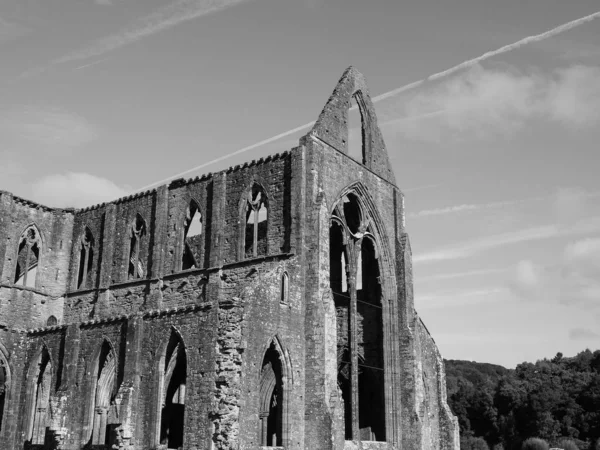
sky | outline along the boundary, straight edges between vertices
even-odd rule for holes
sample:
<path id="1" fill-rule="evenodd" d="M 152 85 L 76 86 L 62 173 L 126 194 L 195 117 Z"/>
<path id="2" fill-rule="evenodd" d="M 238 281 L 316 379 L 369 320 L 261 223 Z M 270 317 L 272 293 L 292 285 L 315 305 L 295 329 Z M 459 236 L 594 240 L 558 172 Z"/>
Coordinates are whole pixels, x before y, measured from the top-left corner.
<path id="1" fill-rule="evenodd" d="M 405 0 L 2 0 L 0 8 L 0 189 L 51 206 L 87 206 L 121 196 L 196 167 L 188 178 L 294 147 L 305 130 L 284 133 L 316 119 L 344 70 L 352 64 L 365 75 L 372 98 L 426 79 L 374 104 L 399 186 L 406 196 L 406 223 L 414 254 L 415 305 L 445 358 L 490 362 L 514 368 L 520 362 L 600 348 L 600 130 L 600 18 L 584 21 L 561 32 L 512 47 L 450 72 L 446 70 L 500 48 L 600 11 L 597 0 Z M 210 162 L 282 133 L 281 138 L 214 163 Z"/>

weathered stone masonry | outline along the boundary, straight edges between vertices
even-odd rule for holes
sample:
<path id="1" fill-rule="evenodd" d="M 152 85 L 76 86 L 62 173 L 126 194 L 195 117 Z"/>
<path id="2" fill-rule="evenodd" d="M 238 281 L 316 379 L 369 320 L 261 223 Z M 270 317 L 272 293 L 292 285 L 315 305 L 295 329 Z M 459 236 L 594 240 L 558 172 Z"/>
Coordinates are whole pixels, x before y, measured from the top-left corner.
<path id="1" fill-rule="evenodd" d="M 391 449 L 458 450 L 458 423 L 447 406 L 443 362 L 434 342 L 413 308 L 411 249 L 404 225 L 403 193 L 398 189 L 363 76 L 351 68 L 344 73 L 311 131 L 292 150 L 191 180 L 177 180 L 156 189 L 85 209 L 53 209 L 0 191 L 0 446 L 4 449 L 248 449 Z M 357 103 L 362 120 L 362 159 L 349 156 L 348 116 L 352 100 Z"/>

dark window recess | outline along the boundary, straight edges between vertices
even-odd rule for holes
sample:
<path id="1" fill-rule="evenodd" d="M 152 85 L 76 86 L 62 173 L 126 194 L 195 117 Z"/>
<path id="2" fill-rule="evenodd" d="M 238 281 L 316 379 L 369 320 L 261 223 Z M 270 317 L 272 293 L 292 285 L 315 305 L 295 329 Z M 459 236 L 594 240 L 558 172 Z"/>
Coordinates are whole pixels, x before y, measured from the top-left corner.
<path id="1" fill-rule="evenodd" d="M 187 366 L 185 350 L 182 342 L 176 334 L 172 332 L 169 342 L 167 346 L 164 360 L 163 373 L 161 380 L 161 395 L 160 434 L 159 441 L 161 445 L 165 445 L 169 449 L 175 449 L 183 447 L 185 405 Z"/>
<path id="2" fill-rule="evenodd" d="M 90 401 L 92 406 L 93 416 L 93 424 L 91 442 L 91 446 L 108 446 L 110 449 L 116 442 L 116 429 L 115 424 L 109 424 L 109 416 L 115 416 L 116 379 L 116 359 L 115 354 L 108 342 L 104 341 L 99 356 L 97 373 L 93 374 L 94 378 L 95 388 L 92 393 L 93 397 Z"/>
<path id="3" fill-rule="evenodd" d="M 16 268 L 15 272 L 14 283 L 21 286 L 35 287 L 36 280 L 37 276 L 40 251 L 40 240 L 38 231 L 35 227 L 31 226 L 25 230 L 20 239 L 19 243 Z"/>
<path id="4" fill-rule="evenodd" d="M 261 446 L 271 447 L 282 446 L 282 424 L 283 412 L 282 408 L 283 400 L 282 369 L 278 352 L 275 348 L 274 344 L 271 344 L 263 359 L 260 378 L 259 393 L 259 429 Z"/>
<path id="5" fill-rule="evenodd" d="M 384 358 L 383 323 L 379 263 L 373 237 L 369 232 L 368 221 L 362 213 L 357 197 L 352 193 L 342 198 L 342 204 L 334 210 L 330 228 L 330 285 L 335 303 L 337 336 L 338 382 L 344 405 L 344 431 L 346 440 L 379 441 L 386 441 L 385 421 Z M 355 283 L 348 283 L 348 279 L 354 279 Z"/>
<path id="6" fill-rule="evenodd" d="M 182 270 L 194 268 L 200 268 L 203 258 L 203 243 L 204 239 L 203 232 L 203 217 L 196 202 L 192 201 L 188 209 L 185 220 L 183 230 L 183 245 Z"/>
<path id="7" fill-rule="evenodd" d="M 52 315 L 47 319 L 47 326 L 53 326 L 57 325 L 58 321 L 56 317 Z"/>
<path id="8" fill-rule="evenodd" d="M 80 248 L 80 254 L 78 275 L 77 288 L 82 289 L 89 287 L 88 283 L 93 281 L 92 278 L 93 258 L 94 252 L 94 238 L 90 230 L 86 227 L 81 239 Z"/>
<path id="9" fill-rule="evenodd" d="M 52 368 L 49 353 L 45 346 L 40 355 L 38 363 L 38 370 L 33 385 L 34 392 L 31 398 L 33 403 L 31 410 L 31 415 L 28 433 L 30 443 L 34 445 L 44 445 L 46 440 L 46 430 L 49 423 L 49 405 L 51 385 Z"/>
<path id="10" fill-rule="evenodd" d="M 144 265 L 141 259 L 142 240 L 143 240 L 146 234 L 146 225 L 144 220 L 138 213 L 130 229 L 130 250 L 128 268 L 128 279 L 143 278 L 145 275 Z"/>
<path id="11" fill-rule="evenodd" d="M 3 429 L 3 421 L 5 408 L 6 396 L 6 392 L 8 388 L 7 371 L 6 364 L 4 360 L 0 358 L 0 433 Z"/>
<path id="12" fill-rule="evenodd" d="M 247 197 L 245 219 L 244 252 L 245 258 L 250 258 L 265 255 L 267 254 L 268 211 L 267 197 L 263 190 L 258 184 L 254 184 Z"/>

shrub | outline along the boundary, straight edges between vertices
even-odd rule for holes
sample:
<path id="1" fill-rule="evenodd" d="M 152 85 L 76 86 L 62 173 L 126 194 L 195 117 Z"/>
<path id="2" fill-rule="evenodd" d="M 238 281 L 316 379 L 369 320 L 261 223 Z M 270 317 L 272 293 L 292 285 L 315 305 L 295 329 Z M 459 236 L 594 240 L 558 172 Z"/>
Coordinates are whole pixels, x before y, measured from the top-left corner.
<path id="1" fill-rule="evenodd" d="M 538 438 L 527 438 L 523 443 L 521 449 L 524 450 L 549 450 L 549 446 L 547 442 L 542 439 Z"/>
<path id="2" fill-rule="evenodd" d="M 555 447 L 559 448 L 563 450 L 579 450 L 579 448 L 575 443 L 573 440 L 566 438 L 562 438 L 560 439 L 559 439 L 555 446 Z"/>
<path id="3" fill-rule="evenodd" d="M 489 447 L 484 439 L 479 437 L 466 436 L 468 437 L 461 437 L 460 448 L 462 450 L 489 450 Z"/>

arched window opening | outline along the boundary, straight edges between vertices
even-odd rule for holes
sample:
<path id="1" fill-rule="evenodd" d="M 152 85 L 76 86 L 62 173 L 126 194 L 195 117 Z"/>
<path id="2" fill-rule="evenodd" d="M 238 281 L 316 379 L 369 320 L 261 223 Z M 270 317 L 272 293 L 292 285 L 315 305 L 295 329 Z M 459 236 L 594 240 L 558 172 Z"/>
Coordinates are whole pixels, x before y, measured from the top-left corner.
<path id="1" fill-rule="evenodd" d="M 47 326 L 53 326 L 57 325 L 58 321 L 56 317 L 52 315 L 47 319 Z"/>
<path id="2" fill-rule="evenodd" d="M 35 287 L 40 251 L 40 237 L 38 231 L 34 226 L 30 226 L 25 231 L 20 238 L 19 243 L 16 268 L 14 280 L 14 284 L 31 287 Z"/>
<path id="3" fill-rule="evenodd" d="M 283 404 L 283 396 L 282 369 L 279 355 L 273 342 L 271 345 L 267 350 L 263 359 L 260 377 L 259 392 L 259 426 L 261 446 L 271 447 L 282 446 Z"/>
<path id="4" fill-rule="evenodd" d="M 109 344 L 105 341 L 102 346 L 99 356 L 97 373 L 93 374 L 95 378 L 95 388 L 92 399 L 93 422 L 92 437 L 91 445 L 105 445 L 112 446 L 116 441 L 116 427 L 109 425 L 110 420 L 109 415 L 111 406 L 114 406 L 114 402 L 116 394 L 116 359 L 114 351 Z"/>
<path id="5" fill-rule="evenodd" d="M 80 247 L 80 254 L 77 287 L 79 289 L 84 289 L 88 287 L 88 281 L 92 281 L 91 278 L 92 268 L 93 264 L 94 240 L 93 236 L 90 230 L 86 227 L 81 238 Z"/>
<path id="6" fill-rule="evenodd" d="M 30 424 L 28 432 L 28 439 L 32 445 L 41 445 L 45 444 L 46 432 L 50 417 L 49 405 L 52 373 L 52 367 L 48 350 L 44 347 L 37 362 L 38 368 L 34 375 L 33 394 L 31 398 L 32 404 L 32 420 L 30 420 Z"/>
<path id="7" fill-rule="evenodd" d="M 184 247 L 182 261 L 182 270 L 201 267 L 202 261 L 203 226 L 202 215 L 196 202 L 192 201 L 188 209 L 185 220 L 183 230 L 183 245 Z"/>
<path id="8" fill-rule="evenodd" d="M 138 213 L 130 229 L 130 249 L 128 275 L 129 279 L 143 278 L 145 274 L 143 262 L 141 260 L 141 256 L 140 252 L 142 239 L 146 234 L 146 225 L 144 220 Z"/>
<path id="9" fill-rule="evenodd" d="M 267 197 L 264 191 L 258 184 L 254 184 L 247 197 L 245 213 L 245 231 L 244 254 L 246 258 L 261 256 L 267 254 L 268 208 Z"/>
<path id="10" fill-rule="evenodd" d="M 363 113 L 358 102 L 360 99 L 360 92 L 357 92 L 352 96 L 351 107 L 348 112 L 348 155 L 357 161 L 365 164 L 364 140 L 365 138 Z"/>
<path id="11" fill-rule="evenodd" d="M 161 410 L 160 413 L 160 432 L 159 441 L 161 445 L 165 445 L 169 449 L 175 449 L 183 447 L 186 385 L 187 371 L 187 363 L 185 351 L 183 343 L 177 334 L 173 332 L 167 345 L 164 360 L 164 366 L 161 362 L 160 393 L 159 397 Z"/>
<path id="12" fill-rule="evenodd" d="M 289 301 L 289 277 L 288 273 L 284 271 L 281 278 L 281 287 L 280 302 L 286 305 Z"/>
<path id="13" fill-rule="evenodd" d="M 348 286 L 346 276 L 347 269 L 344 239 L 344 227 L 334 219 L 330 227 L 330 286 L 332 290 L 336 310 L 337 342 L 338 385 L 342 394 L 342 398 L 344 405 L 345 427 L 345 439 L 352 439 L 351 424 L 351 377 L 349 341 L 349 310 L 350 298 L 348 294 Z"/>
<path id="14" fill-rule="evenodd" d="M 368 230 L 368 218 L 362 213 L 357 196 L 351 193 L 341 198 L 341 204 L 334 209 L 330 230 L 330 282 L 336 309 L 338 383 L 344 406 L 344 433 L 347 440 L 386 441 L 385 388 L 382 294 L 378 256 L 373 237 Z"/>
<path id="15" fill-rule="evenodd" d="M 355 235 L 359 231 L 362 219 L 362 216 L 357 197 L 353 194 L 349 194 L 344 196 L 342 200 L 343 206 L 343 212 L 346 225 L 351 232 Z"/>
<path id="16" fill-rule="evenodd" d="M 0 432 L 4 431 L 3 430 L 3 422 L 5 408 L 6 404 L 7 390 L 9 389 L 8 380 L 8 369 L 4 360 L 1 356 L 0 358 Z"/>
<path id="17" fill-rule="evenodd" d="M 383 331 L 381 293 L 379 266 L 375 249 L 372 239 L 364 238 L 361 245 L 360 260 L 356 267 L 362 269 L 359 274 L 357 269 L 357 281 L 361 280 L 360 289 L 357 282 L 358 367 L 359 419 L 360 436 L 362 440 L 375 441 L 385 441 L 385 413 Z"/>

